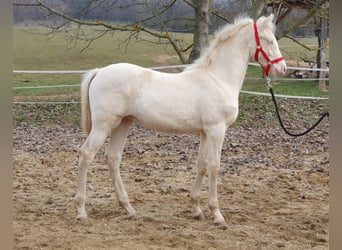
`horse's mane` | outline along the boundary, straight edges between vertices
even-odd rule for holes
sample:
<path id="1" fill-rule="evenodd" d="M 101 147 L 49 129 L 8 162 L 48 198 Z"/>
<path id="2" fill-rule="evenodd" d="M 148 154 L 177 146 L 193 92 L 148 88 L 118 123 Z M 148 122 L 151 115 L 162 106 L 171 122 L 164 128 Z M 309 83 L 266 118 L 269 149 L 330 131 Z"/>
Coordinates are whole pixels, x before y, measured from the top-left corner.
<path id="1" fill-rule="evenodd" d="M 217 54 L 218 50 L 218 49 L 221 45 L 232 37 L 243 27 L 251 23 L 253 23 L 253 19 L 252 19 L 248 17 L 242 17 L 235 19 L 233 24 L 228 24 L 224 25 L 221 29 L 217 31 L 213 40 L 211 41 L 209 46 L 203 53 L 193 64 L 188 67 L 188 69 L 195 67 L 208 66 L 215 58 Z"/>

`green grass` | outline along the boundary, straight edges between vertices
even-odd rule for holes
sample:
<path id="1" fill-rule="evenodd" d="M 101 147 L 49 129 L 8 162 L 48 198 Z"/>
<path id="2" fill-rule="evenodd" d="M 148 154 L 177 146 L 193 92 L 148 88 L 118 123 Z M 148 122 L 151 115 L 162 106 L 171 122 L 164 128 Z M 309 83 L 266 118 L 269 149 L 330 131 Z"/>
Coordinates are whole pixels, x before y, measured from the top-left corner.
<path id="1" fill-rule="evenodd" d="M 279 46 L 282 53 L 285 58 L 299 62 L 303 60 L 304 59 L 309 59 L 313 61 L 316 61 L 316 55 L 318 47 L 318 42 L 317 38 L 297 38 L 298 41 L 303 44 L 310 48 L 310 50 L 301 46 L 293 41 L 287 38 L 282 38 L 279 42 Z M 329 49 L 327 49 L 326 52 L 327 59 L 329 59 Z"/>
<path id="2" fill-rule="evenodd" d="M 283 94 L 291 95 L 310 96 L 320 96 L 325 97 L 323 96 L 328 96 L 328 92 L 326 91 L 320 91 L 318 87 L 318 83 L 315 81 L 292 81 L 284 84 L 280 83 L 281 84 L 275 84 L 274 83 L 273 88 L 276 93 Z"/>
<path id="3" fill-rule="evenodd" d="M 44 36 L 49 30 L 45 28 L 39 27 L 32 28 L 14 27 L 13 33 L 14 61 L 14 68 L 19 69 L 32 70 L 36 69 L 41 70 L 64 70 L 89 69 L 119 62 L 129 62 L 145 66 L 155 66 L 159 61 L 176 64 L 179 63 L 177 59 L 169 57 L 175 55 L 170 45 L 158 45 L 159 40 L 148 37 L 142 33 L 139 38 L 144 41 L 140 41 L 133 37 L 129 43 L 125 42 L 128 32 L 116 32 L 112 35 L 108 34 L 95 41 L 88 49 L 84 50 L 87 43 L 80 41 L 76 44 L 68 42 L 63 34 L 59 33 L 52 37 Z M 178 39 L 188 39 L 189 35 L 184 34 L 180 34 Z"/>
<path id="4" fill-rule="evenodd" d="M 120 62 L 128 62 L 148 67 L 176 64 L 180 63 L 178 59 L 170 45 L 158 44 L 158 40 L 142 34 L 138 38 L 132 38 L 128 44 L 126 40 L 128 32 L 116 32 L 112 35 L 107 35 L 95 41 L 89 48 L 84 50 L 86 43 L 79 41 L 77 45 L 69 43 L 61 33 L 57 34 L 52 37 L 43 35 L 49 32 L 46 28 L 40 27 L 14 27 L 13 31 L 14 65 L 14 69 L 19 70 L 85 70 Z M 58 101 L 79 100 L 79 87 L 66 87 L 64 88 L 36 89 L 17 89 L 13 91 L 14 95 L 14 101 Z M 36 86 L 63 85 L 80 84 L 82 75 L 72 74 L 14 74 L 12 84 L 15 87 Z M 176 34 L 177 38 L 186 41 L 191 41 L 191 36 L 188 34 Z"/>
<path id="5" fill-rule="evenodd" d="M 282 94 L 300 96 L 310 96 L 323 97 L 329 95 L 329 91 L 320 91 L 318 85 L 318 81 L 302 80 L 290 79 L 285 77 L 281 77 L 273 80 L 273 85 L 274 92 L 278 94 Z M 262 69 L 257 66 L 249 66 L 244 84 L 242 88 L 244 90 L 249 91 L 268 92 L 268 88 L 266 82 L 266 80 L 262 78 Z M 326 81 L 327 87 L 329 87 L 329 81 Z"/>
<path id="6" fill-rule="evenodd" d="M 24 122 L 24 123 L 39 124 L 44 124 L 44 126 L 64 125 L 80 126 L 81 120 L 80 112 L 81 112 L 80 104 L 46 104 L 24 105 L 19 104 L 14 106 L 14 125 Z"/>
<path id="7" fill-rule="evenodd" d="M 24 28 L 14 27 L 13 35 L 14 61 L 14 69 L 21 70 L 84 70 L 119 62 L 129 62 L 148 67 L 176 64 L 181 64 L 171 47 L 164 45 L 157 45 L 158 41 L 143 35 L 140 37 L 151 42 L 143 42 L 132 39 L 128 45 L 124 42 L 127 36 L 126 32 L 116 32 L 113 36 L 109 35 L 103 37 L 94 43 L 89 49 L 82 51 L 86 44 L 80 42 L 75 46 L 68 43 L 62 33 L 49 38 L 42 35 L 36 35 L 27 31 L 33 28 Z M 16 104 L 14 108 L 14 123 L 26 122 L 48 126 L 57 124 L 64 125 L 70 124 L 74 126 L 80 126 L 80 104 L 46 104 L 26 105 Z M 259 121 L 270 123 L 276 122 L 272 103 L 270 97 L 241 94 L 239 99 L 240 103 L 240 110 L 237 125 L 249 124 Z M 76 102 L 80 101 L 80 86 L 72 87 L 33 89 L 19 89 L 13 90 L 14 101 L 41 102 L 53 102 L 57 101 Z M 80 84 L 82 76 L 75 74 L 14 74 L 12 86 L 44 86 Z M 281 114 L 291 114 L 291 119 L 300 120 L 302 116 L 302 109 L 307 112 L 305 116 L 315 118 L 317 114 L 328 109 L 328 101 L 312 101 L 279 99 L 280 106 L 290 107 Z M 286 81 L 286 78 L 280 78 L 280 84 L 274 84 L 274 90 L 277 94 L 317 96 L 324 96 L 330 93 L 318 91 L 318 83 L 314 81 L 310 82 L 304 81 Z M 315 51 L 308 51 L 288 39 L 281 39 L 280 47 L 286 60 L 298 61 L 302 58 L 315 57 Z M 263 78 L 261 68 L 250 66 L 247 71 L 246 79 L 242 90 L 268 92 L 267 87 Z M 190 44 L 192 35 L 187 34 L 176 34 L 178 39 L 184 40 L 186 44 Z M 317 43 L 315 39 L 302 39 L 302 42 L 309 45 Z M 49 30 L 40 27 L 33 30 L 39 33 L 45 33 Z"/>
<path id="8" fill-rule="evenodd" d="M 290 81 L 286 82 L 286 80 L 272 84 L 273 91 L 277 94 L 281 94 L 297 96 L 306 96 L 325 97 L 329 95 L 328 91 L 321 91 L 319 90 L 317 81 Z M 246 81 L 242 89 L 247 91 L 268 92 L 268 87 L 264 79 L 259 79 L 261 80 Z"/>
<path id="9" fill-rule="evenodd" d="M 25 70 L 81 70 L 104 66 L 110 64 L 120 62 L 129 62 L 148 67 L 176 64 L 181 63 L 178 59 L 170 45 L 160 45 L 158 40 L 142 34 L 139 41 L 134 38 L 127 44 L 125 40 L 128 34 L 125 32 L 116 32 L 113 34 L 104 36 L 92 44 L 90 48 L 83 51 L 86 44 L 81 42 L 77 44 L 69 44 L 62 32 L 49 37 L 40 34 L 48 33 L 47 29 L 40 27 L 14 27 L 13 34 L 14 62 L 14 69 Z M 24 89 L 17 89 L 13 91 L 15 101 L 79 101 L 79 87 L 66 87 L 64 88 Z M 37 86 L 66 85 L 79 84 L 82 76 L 71 74 L 13 74 L 13 87 Z M 304 81 L 286 81 L 286 78 L 281 78 L 281 84 L 274 84 L 274 92 L 281 94 L 315 96 L 325 96 L 330 93 L 318 91 L 318 84 L 315 80 L 310 82 Z M 281 39 L 279 43 L 283 54 L 287 60 L 300 60 L 301 57 L 306 58 L 314 57 L 316 52 L 306 50 L 288 39 Z M 248 68 L 243 90 L 268 92 L 267 87 L 262 77 L 262 72 L 260 67 L 254 67 L 252 66 Z M 191 34 L 175 34 L 178 39 L 184 40 L 186 45 L 191 42 Z M 317 44 L 316 38 L 305 38 L 300 41 L 308 45 L 313 45 Z M 256 79 L 258 80 L 250 80 L 250 78 Z"/>

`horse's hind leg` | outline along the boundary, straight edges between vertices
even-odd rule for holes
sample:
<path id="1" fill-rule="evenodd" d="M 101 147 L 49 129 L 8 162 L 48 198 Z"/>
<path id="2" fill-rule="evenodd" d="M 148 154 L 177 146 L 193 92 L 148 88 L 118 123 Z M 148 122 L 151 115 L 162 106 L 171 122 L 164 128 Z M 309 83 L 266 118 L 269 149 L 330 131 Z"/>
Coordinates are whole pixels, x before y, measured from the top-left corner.
<path id="1" fill-rule="evenodd" d="M 122 155 L 123 150 L 129 129 L 133 121 L 131 118 L 123 118 L 119 126 L 112 130 L 109 145 L 107 151 L 107 160 L 110 172 L 110 175 L 112 179 L 114 184 L 117 197 L 119 202 L 126 210 L 130 216 L 135 216 L 136 212 L 131 205 L 125 188 L 120 174 L 120 166 Z"/>
<path id="2" fill-rule="evenodd" d="M 87 214 L 85 209 L 86 191 L 87 172 L 90 165 L 93 160 L 95 155 L 100 148 L 104 142 L 107 136 L 107 129 L 102 127 L 93 126 L 91 132 L 85 142 L 82 146 L 80 150 L 79 164 L 78 177 L 78 181 L 76 194 L 74 199 L 77 210 L 77 219 L 81 220 L 85 220 L 87 218 Z"/>

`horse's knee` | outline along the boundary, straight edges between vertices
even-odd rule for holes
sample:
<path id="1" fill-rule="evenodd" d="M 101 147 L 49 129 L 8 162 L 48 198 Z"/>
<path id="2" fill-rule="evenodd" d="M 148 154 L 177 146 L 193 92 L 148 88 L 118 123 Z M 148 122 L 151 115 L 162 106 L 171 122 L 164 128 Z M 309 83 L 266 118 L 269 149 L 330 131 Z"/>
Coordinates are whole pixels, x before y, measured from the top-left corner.
<path id="1" fill-rule="evenodd" d="M 111 175 L 112 175 L 118 172 L 119 170 L 119 168 L 121 160 L 121 156 L 117 155 L 108 154 L 106 155 L 106 159 L 109 169 Z"/>
<path id="2" fill-rule="evenodd" d="M 107 152 L 106 156 L 106 160 L 109 165 L 119 165 L 117 164 L 121 162 L 121 157 L 122 159 L 121 155 L 117 154 L 113 154 L 109 152 Z"/>
<path id="3" fill-rule="evenodd" d="M 81 207 L 85 202 L 85 197 L 78 193 L 77 193 L 74 198 L 74 203 L 76 207 Z"/>
<path id="4" fill-rule="evenodd" d="M 208 166 L 208 172 L 209 176 L 216 177 L 219 175 L 220 167 L 220 162 L 218 161 L 211 161 Z"/>

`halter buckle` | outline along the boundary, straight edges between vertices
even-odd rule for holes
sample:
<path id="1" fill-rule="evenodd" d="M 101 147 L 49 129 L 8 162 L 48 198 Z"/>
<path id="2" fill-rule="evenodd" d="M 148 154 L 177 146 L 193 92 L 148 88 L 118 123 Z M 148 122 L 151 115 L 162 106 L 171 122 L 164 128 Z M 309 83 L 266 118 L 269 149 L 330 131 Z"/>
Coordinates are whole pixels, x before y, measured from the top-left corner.
<path id="1" fill-rule="evenodd" d="M 271 85 L 272 81 L 270 77 L 266 77 L 265 80 L 266 78 L 266 82 L 268 86 L 268 88 L 272 88 L 272 83 Z"/>

